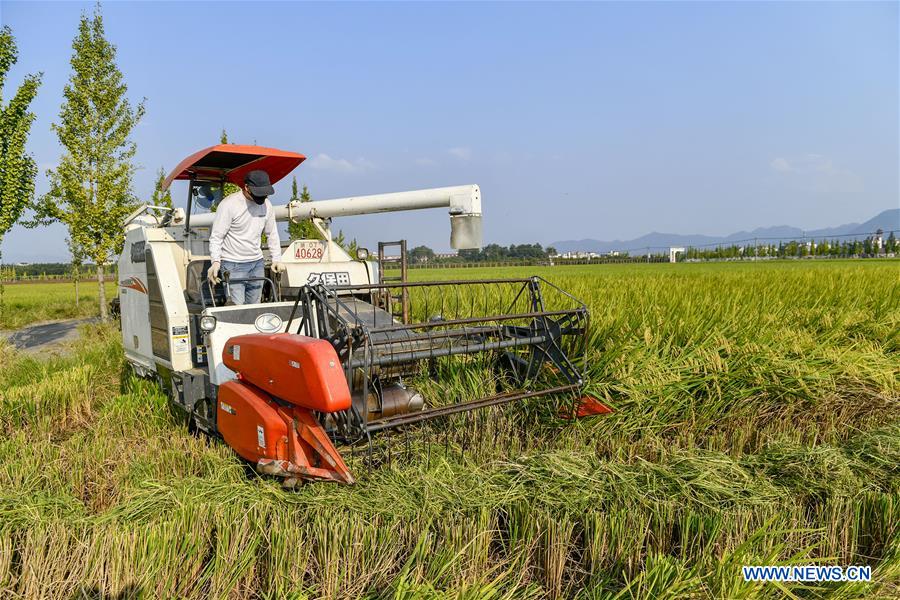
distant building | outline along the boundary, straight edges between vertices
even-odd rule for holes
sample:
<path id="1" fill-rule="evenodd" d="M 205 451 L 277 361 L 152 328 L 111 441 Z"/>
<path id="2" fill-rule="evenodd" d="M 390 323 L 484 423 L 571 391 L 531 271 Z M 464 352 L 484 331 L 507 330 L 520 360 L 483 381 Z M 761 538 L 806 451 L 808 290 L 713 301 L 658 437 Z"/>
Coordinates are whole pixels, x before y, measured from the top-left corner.
<path id="1" fill-rule="evenodd" d="M 556 255 L 554 258 L 569 259 L 590 259 L 599 258 L 601 255 L 595 252 L 571 251 Z"/>
<path id="2" fill-rule="evenodd" d="M 684 247 L 669 247 L 669 263 L 673 263 L 677 262 L 677 256 L 680 252 L 682 254 L 686 252 Z"/>

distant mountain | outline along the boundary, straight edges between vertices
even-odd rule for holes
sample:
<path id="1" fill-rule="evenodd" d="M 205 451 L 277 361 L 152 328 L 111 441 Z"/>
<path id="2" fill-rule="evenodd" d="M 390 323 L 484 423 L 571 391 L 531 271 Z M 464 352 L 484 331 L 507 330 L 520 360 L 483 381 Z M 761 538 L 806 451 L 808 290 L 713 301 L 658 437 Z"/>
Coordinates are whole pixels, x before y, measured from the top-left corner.
<path id="1" fill-rule="evenodd" d="M 900 229 L 900 208 L 886 210 L 860 225 L 854 230 L 847 233 L 855 233 L 862 234 L 875 231 L 880 228 L 884 231 L 896 230 Z"/>
<path id="2" fill-rule="evenodd" d="M 800 239 L 804 236 L 818 239 L 844 235 L 864 237 L 880 228 L 884 231 L 900 230 L 900 208 L 886 210 L 864 223 L 851 223 L 829 228 L 813 230 L 805 230 L 788 226 L 776 226 L 736 232 L 726 236 L 712 236 L 696 234 L 680 234 L 653 232 L 634 239 L 624 240 L 603 241 L 592 239 L 558 241 L 551 244 L 559 252 L 569 252 L 578 251 L 604 253 L 615 251 L 638 251 L 646 248 L 657 249 L 661 248 L 714 245 L 728 245 L 736 242 L 756 239 L 760 242 L 774 241 L 778 238 Z"/>

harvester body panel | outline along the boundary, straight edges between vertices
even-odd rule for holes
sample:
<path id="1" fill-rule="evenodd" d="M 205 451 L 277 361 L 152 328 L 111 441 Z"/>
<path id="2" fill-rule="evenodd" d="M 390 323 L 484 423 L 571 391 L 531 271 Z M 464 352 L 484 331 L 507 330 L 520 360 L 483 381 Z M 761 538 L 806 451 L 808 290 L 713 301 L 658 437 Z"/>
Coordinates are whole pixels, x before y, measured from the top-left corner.
<path id="1" fill-rule="evenodd" d="M 263 331 L 267 333 L 283 333 L 294 302 L 271 302 L 252 305 L 206 307 L 199 313 L 200 317 L 212 317 L 216 319 L 215 328 L 202 336 L 203 348 L 207 358 L 210 381 L 214 385 L 221 385 L 235 378 L 236 372 L 223 361 L 223 352 L 230 339 L 240 335 L 259 333 Z M 262 330 L 257 327 L 257 323 L 268 329 Z"/>
<path id="2" fill-rule="evenodd" d="M 119 296 L 125 354 L 132 362 L 154 372 L 158 364 L 168 370 L 185 370 L 191 368 L 191 345 L 188 308 L 184 296 L 184 248 L 177 243 L 172 231 L 165 228 L 133 227 L 126 232 L 124 249 L 119 261 Z"/>

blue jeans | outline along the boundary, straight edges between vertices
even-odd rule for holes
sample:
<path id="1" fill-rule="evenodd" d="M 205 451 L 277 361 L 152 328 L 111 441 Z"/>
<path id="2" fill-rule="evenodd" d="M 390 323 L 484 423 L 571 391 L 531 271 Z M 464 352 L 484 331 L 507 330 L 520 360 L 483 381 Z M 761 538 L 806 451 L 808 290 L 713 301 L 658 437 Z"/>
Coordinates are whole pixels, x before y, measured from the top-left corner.
<path id="1" fill-rule="evenodd" d="M 230 299 L 236 305 L 259 303 L 261 299 L 263 280 L 241 282 L 234 279 L 257 278 L 264 278 L 264 263 L 263 258 L 255 261 L 245 262 L 221 261 L 221 272 L 229 274 L 229 282 L 228 286 Z"/>

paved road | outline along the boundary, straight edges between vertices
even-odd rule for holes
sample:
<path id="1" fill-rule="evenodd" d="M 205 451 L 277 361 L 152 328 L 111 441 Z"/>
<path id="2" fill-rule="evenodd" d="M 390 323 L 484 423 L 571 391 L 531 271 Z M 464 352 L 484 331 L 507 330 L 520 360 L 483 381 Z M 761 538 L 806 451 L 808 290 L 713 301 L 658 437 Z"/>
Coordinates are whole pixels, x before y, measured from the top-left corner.
<path id="1" fill-rule="evenodd" d="M 83 318 L 58 321 L 33 325 L 23 328 L 9 334 L 7 338 L 8 342 L 18 349 L 30 352 L 38 352 L 77 338 L 79 325 L 98 321 L 98 318 Z"/>

